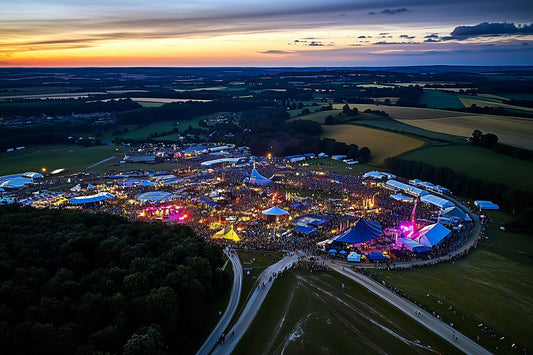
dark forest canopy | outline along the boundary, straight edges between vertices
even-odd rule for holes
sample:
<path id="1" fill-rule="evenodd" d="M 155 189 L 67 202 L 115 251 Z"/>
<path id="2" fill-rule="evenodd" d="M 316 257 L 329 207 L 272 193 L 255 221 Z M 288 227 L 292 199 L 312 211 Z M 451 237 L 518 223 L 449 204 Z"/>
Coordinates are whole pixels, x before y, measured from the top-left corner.
<path id="1" fill-rule="evenodd" d="M 195 237 L 191 229 L 180 225 L 171 226 L 160 223 L 129 222 L 123 217 L 105 214 L 90 214 L 76 211 L 23 208 L 14 205 L 0 206 L 0 317 L 0 348 L 4 354 L 76 354 L 115 353 L 136 354 L 138 349 L 146 349 L 150 353 L 179 353 L 194 351 L 205 326 L 205 309 L 207 304 L 230 286 L 229 277 L 217 268 L 224 264 L 220 248 L 205 243 L 201 238 Z"/>

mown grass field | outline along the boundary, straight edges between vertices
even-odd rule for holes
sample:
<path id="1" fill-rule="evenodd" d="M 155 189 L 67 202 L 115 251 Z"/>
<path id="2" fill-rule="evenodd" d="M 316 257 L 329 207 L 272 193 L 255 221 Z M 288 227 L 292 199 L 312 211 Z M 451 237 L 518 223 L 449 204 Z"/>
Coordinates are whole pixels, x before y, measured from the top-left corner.
<path id="1" fill-rule="evenodd" d="M 484 346 L 492 352 L 510 352 L 510 346 L 514 341 L 531 350 L 533 346 L 531 335 L 533 327 L 533 283 L 530 278 L 533 273 L 533 259 L 526 254 L 533 255 L 533 237 L 499 230 L 499 226 L 512 217 L 501 212 L 487 213 L 495 219 L 489 228 L 489 240 L 481 243 L 471 255 L 452 264 L 437 265 L 432 267 L 402 271 L 379 271 L 379 276 L 428 306 L 432 307 L 448 321 L 453 321 L 459 330 L 473 338 L 479 335 Z M 498 336 L 493 340 L 477 326 L 481 323 L 496 331 Z M 459 315 L 467 315 L 470 319 L 462 320 Z M 498 339 L 505 335 L 504 341 Z M 454 309 L 458 314 L 453 314 Z M 453 310 L 447 310 L 451 306 Z"/>
<path id="2" fill-rule="evenodd" d="M 459 98 L 465 107 L 469 107 L 473 105 L 477 105 L 479 107 L 486 107 L 484 106 L 493 107 L 501 107 L 513 111 L 522 112 L 526 112 L 530 113 L 533 112 L 533 108 L 524 107 L 506 104 L 505 104 L 500 101 L 494 100 L 494 96 L 490 97 L 482 97 L 484 96 L 479 97 L 473 96 L 475 97 L 463 97 L 465 96 Z"/>
<path id="3" fill-rule="evenodd" d="M 490 150 L 466 144 L 460 145 L 428 147 L 406 153 L 400 156 L 401 159 L 423 161 L 432 165 L 437 166 L 447 167 L 459 172 L 463 172 L 468 176 L 496 183 L 502 183 L 514 187 L 526 190 L 533 190 L 533 163 L 490 151 Z"/>
<path id="4" fill-rule="evenodd" d="M 310 273 L 307 269 L 301 268 L 284 274 L 275 281 L 264 303 L 247 332 L 235 349 L 234 354 L 374 354 L 379 353 L 412 354 L 429 354 L 433 353 L 454 354 L 459 353 L 452 345 L 429 331 L 391 305 L 381 300 L 354 282 L 334 272 Z M 345 288 L 340 288 L 343 283 Z"/>
<path id="5" fill-rule="evenodd" d="M 504 116 L 473 114 L 468 114 L 461 116 L 456 116 L 452 118 L 412 119 L 399 119 L 400 122 L 431 131 L 466 137 L 471 137 L 472 133 L 475 129 L 479 129 L 484 133 L 492 133 L 498 136 L 499 142 L 514 146 L 532 150 L 533 146 L 533 120 L 525 118 L 519 118 Z"/>
<path id="6" fill-rule="evenodd" d="M 56 169 L 67 168 L 70 172 L 85 171 L 91 165 L 103 160 L 128 151 L 129 147 L 111 145 L 107 145 L 92 147 L 84 147 L 76 145 L 37 145 L 39 146 L 29 147 L 20 151 L 0 153 L 0 175 L 14 174 L 29 171 L 41 172 L 42 167 L 45 167 L 48 173 Z"/>
<path id="7" fill-rule="evenodd" d="M 323 137 L 329 137 L 348 144 L 356 144 L 361 148 L 367 146 L 371 151 L 371 161 L 377 164 L 381 164 L 385 158 L 398 155 L 414 149 L 422 147 L 425 143 L 423 140 L 396 133 L 384 131 L 366 127 L 360 126 L 342 124 L 342 125 L 323 126 Z"/>
<path id="8" fill-rule="evenodd" d="M 455 94 L 439 90 L 425 89 L 422 94 L 420 98 L 418 103 L 423 105 L 424 103 L 427 107 L 438 108 L 463 108 L 464 106 L 463 104 Z"/>
<path id="9" fill-rule="evenodd" d="M 368 109 L 385 111 L 394 119 L 401 123 L 436 133 L 441 133 L 450 136 L 454 136 L 471 137 L 473 130 L 478 129 L 485 133 L 492 133 L 498 136 L 500 142 L 511 145 L 527 149 L 533 150 L 533 120 L 525 118 L 467 113 L 425 108 L 388 106 L 380 105 L 356 104 L 350 106 L 356 107 L 361 111 Z M 362 120 L 362 124 L 372 124 L 371 121 Z M 342 104 L 336 104 L 335 108 L 341 108 Z M 423 134 L 419 132 L 413 134 Z"/>

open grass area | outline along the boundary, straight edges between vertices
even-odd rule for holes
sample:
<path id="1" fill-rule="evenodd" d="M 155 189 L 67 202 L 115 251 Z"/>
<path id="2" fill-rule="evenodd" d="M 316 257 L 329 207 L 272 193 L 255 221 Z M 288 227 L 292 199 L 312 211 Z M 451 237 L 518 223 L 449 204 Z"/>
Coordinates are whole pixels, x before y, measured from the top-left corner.
<path id="1" fill-rule="evenodd" d="M 401 122 L 390 118 L 382 117 L 376 117 L 378 118 L 359 120 L 355 123 L 358 125 L 362 125 L 380 129 L 392 131 L 400 133 L 404 133 L 422 138 L 423 139 L 430 139 L 432 144 L 440 144 L 443 142 L 456 143 L 460 143 L 464 142 L 464 137 L 457 136 L 431 131 L 407 124 Z"/>
<path id="2" fill-rule="evenodd" d="M 427 107 L 438 108 L 463 108 L 464 106 L 463 104 L 455 94 L 439 90 L 429 90 L 427 89 L 423 91 L 418 103 L 422 105 L 426 105 Z"/>
<path id="3" fill-rule="evenodd" d="M 348 144 L 356 144 L 361 148 L 367 146 L 371 151 L 371 161 L 377 164 L 381 164 L 385 158 L 398 155 L 414 149 L 422 147 L 426 143 L 423 140 L 400 134 L 361 126 L 350 125 L 342 124 L 344 125 L 323 126 L 323 137 L 329 137 Z"/>
<path id="4" fill-rule="evenodd" d="M 164 132 L 170 131 L 174 128 L 178 127 L 178 128 L 182 125 L 176 125 L 176 121 L 162 121 L 158 122 L 155 122 L 143 127 L 131 130 L 125 133 L 118 136 L 122 138 L 133 139 L 140 139 L 148 137 L 151 134 L 156 134 Z"/>
<path id="5" fill-rule="evenodd" d="M 469 107 L 473 105 L 477 105 L 479 107 L 486 107 L 484 106 L 493 107 L 501 107 L 511 111 L 531 113 L 533 112 L 533 108 L 524 107 L 511 105 L 502 103 L 501 100 L 499 101 L 494 100 L 494 98 L 480 97 L 475 96 L 473 97 L 460 97 L 461 103 L 462 101 L 465 107 Z"/>
<path id="6" fill-rule="evenodd" d="M 438 167 L 441 166 L 450 168 L 458 172 L 463 172 L 468 176 L 496 183 L 501 183 L 524 190 L 533 190 L 533 163 L 522 160 L 501 154 L 479 147 L 475 147 L 468 144 L 432 147 L 427 147 L 406 153 L 400 156 L 402 159 L 423 161 Z"/>
<path id="7" fill-rule="evenodd" d="M 435 335 L 395 308 L 352 281 L 334 272 L 311 273 L 303 268 L 287 272 L 276 280 L 255 319 L 235 350 L 234 354 L 372 354 L 380 353 L 409 354 L 428 354 L 432 353 L 455 354 L 459 352 L 444 340 Z M 345 289 L 340 287 L 345 283 Z"/>
<path id="8" fill-rule="evenodd" d="M 451 117 L 439 118 L 419 119 L 415 118 L 411 119 L 407 118 L 399 120 L 400 122 L 431 131 L 466 137 L 471 137 L 472 133 L 475 129 L 479 129 L 484 133 L 492 133 L 498 136 L 499 142 L 531 150 L 533 150 L 533 121 L 532 119 L 493 115 L 473 114 L 463 114 L 465 115 Z"/>
<path id="9" fill-rule="evenodd" d="M 501 212 L 489 212 L 494 219 L 489 228 L 489 240 L 481 243 L 471 255 L 452 264 L 445 264 L 427 268 L 404 271 L 379 271 L 380 277 L 426 305 L 432 307 L 448 321 L 453 321 L 458 329 L 473 338 L 479 335 L 484 346 L 492 352 L 510 352 L 510 347 L 513 342 L 526 346 L 530 352 L 533 347 L 531 332 L 533 328 L 533 284 L 531 277 L 533 270 L 533 259 L 526 254 L 533 255 L 533 237 L 499 230 L 499 226 L 512 217 Z M 481 323 L 496 331 L 498 337 L 492 338 L 481 332 Z M 458 315 L 467 315 L 469 319 L 464 320 Z M 504 340 L 498 340 L 504 335 Z M 451 306 L 453 310 L 447 310 Z M 457 314 L 453 314 L 454 309 Z"/>
<path id="10" fill-rule="evenodd" d="M 408 107 L 398 106 L 376 105 L 372 104 L 348 104 L 352 107 L 357 107 L 360 112 L 366 111 L 366 109 L 383 111 L 388 113 L 393 119 L 426 118 L 432 118 L 453 117 L 465 115 L 464 113 L 430 108 Z M 343 104 L 336 104 L 332 106 L 336 109 L 342 109 Z"/>
<path id="11" fill-rule="evenodd" d="M 322 170 L 329 171 L 344 175 L 352 175 L 359 176 L 363 174 L 376 168 L 374 165 L 366 164 L 358 164 L 348 165 L 340 161 L 336 161 L 329 158 L 323 158 L 317 159 L 307 160 L 303 162 L 298 163 L 298 165 L 303 166 L 307 164 L 309 170 Z M 347 167 L 351 167 L 353 169 L 347 169 Z"/>
<path id="12" fill-rule="evenodd" d="M 129 150 L 129 147 L 111 145 L 107 145 L 91 147 L 85 147 L 77 145 L 37 145 L 20 151 L 0 153 L 0 175 L 4 175 L 32 171 L 40 172 L 43 167 L 47 169 L 47 172 L 62 168 L 67 168 L 70 172 L 85 171 L 87 167 L 105 159 L 121 154 Z"/>

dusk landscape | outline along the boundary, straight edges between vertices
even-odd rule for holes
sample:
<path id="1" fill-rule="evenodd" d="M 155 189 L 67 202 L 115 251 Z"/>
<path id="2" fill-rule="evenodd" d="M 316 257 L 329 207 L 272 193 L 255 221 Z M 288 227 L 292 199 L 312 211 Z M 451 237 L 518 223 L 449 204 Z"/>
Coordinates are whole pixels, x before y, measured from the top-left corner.
<path id="1" fill-rule="evenodd" d="M 532 354 L 533 321 L 533 43 L 533 3 L 529 1 L 303 1 L 123 1 L 4 0 L 0 5 L 0 347 L 2 354 Z"/>

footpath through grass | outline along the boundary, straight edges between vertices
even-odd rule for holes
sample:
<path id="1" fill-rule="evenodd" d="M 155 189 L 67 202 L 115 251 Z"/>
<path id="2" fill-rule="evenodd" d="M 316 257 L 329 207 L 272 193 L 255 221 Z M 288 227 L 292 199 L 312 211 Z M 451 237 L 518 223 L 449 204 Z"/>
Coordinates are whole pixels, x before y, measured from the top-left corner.
<path id="1" fill-rule="evenodd" d="M 367 354 L 384 353 L 407 354 L 426 354 L 439 353 L 450 354 L 461 353 L 449 343 L 426 329 L 394 307 L 378 298 L 358 284 L 334 272 L 326 272 L 312 273 L 303 267 L 296 270 L 287 272 L 276 280 L 255 319 L 233 354 Z"/>
<path id="2" fill-rule="evenodd" d="M 269 266 L 281 259 L 282 253 L 275 251 L 249 250 L 239 249 L 237 251 L 243 270 L 243 279 L 240 299 L 237 308 L 237 310 L 233 318 L 228 327 L 229 330 L 235 323 L 244 309 L 245 306 L 254 289 L 258 276 Z"/>
<path id="3" fill-rule="evenodd" d="M 509 352 L 513 343 L 533 349 L 533 341 L 531 334 L 533 327 L 533 284 L 531 277 L 533 273 L 533 238 L 529 236 L 499 230 L 499 226 L 510 218 L 502 212 L 490 212 L 495 219 L 489 228 L 489 240 L 480 243 L 471 255 L 452 264 L 445 264 L 405 271 L 378 271 L 379 277 L 400 289 L 429 308 L 432 308 L 448 322 L 453 322 L 456 328 L 473 339 L 480 335 L 480 343 L 492 352 L 499 353 Z M 484 326 L 496 331 L 496 337 L 490 337 L 488 333 L 482 332 Z"/>

